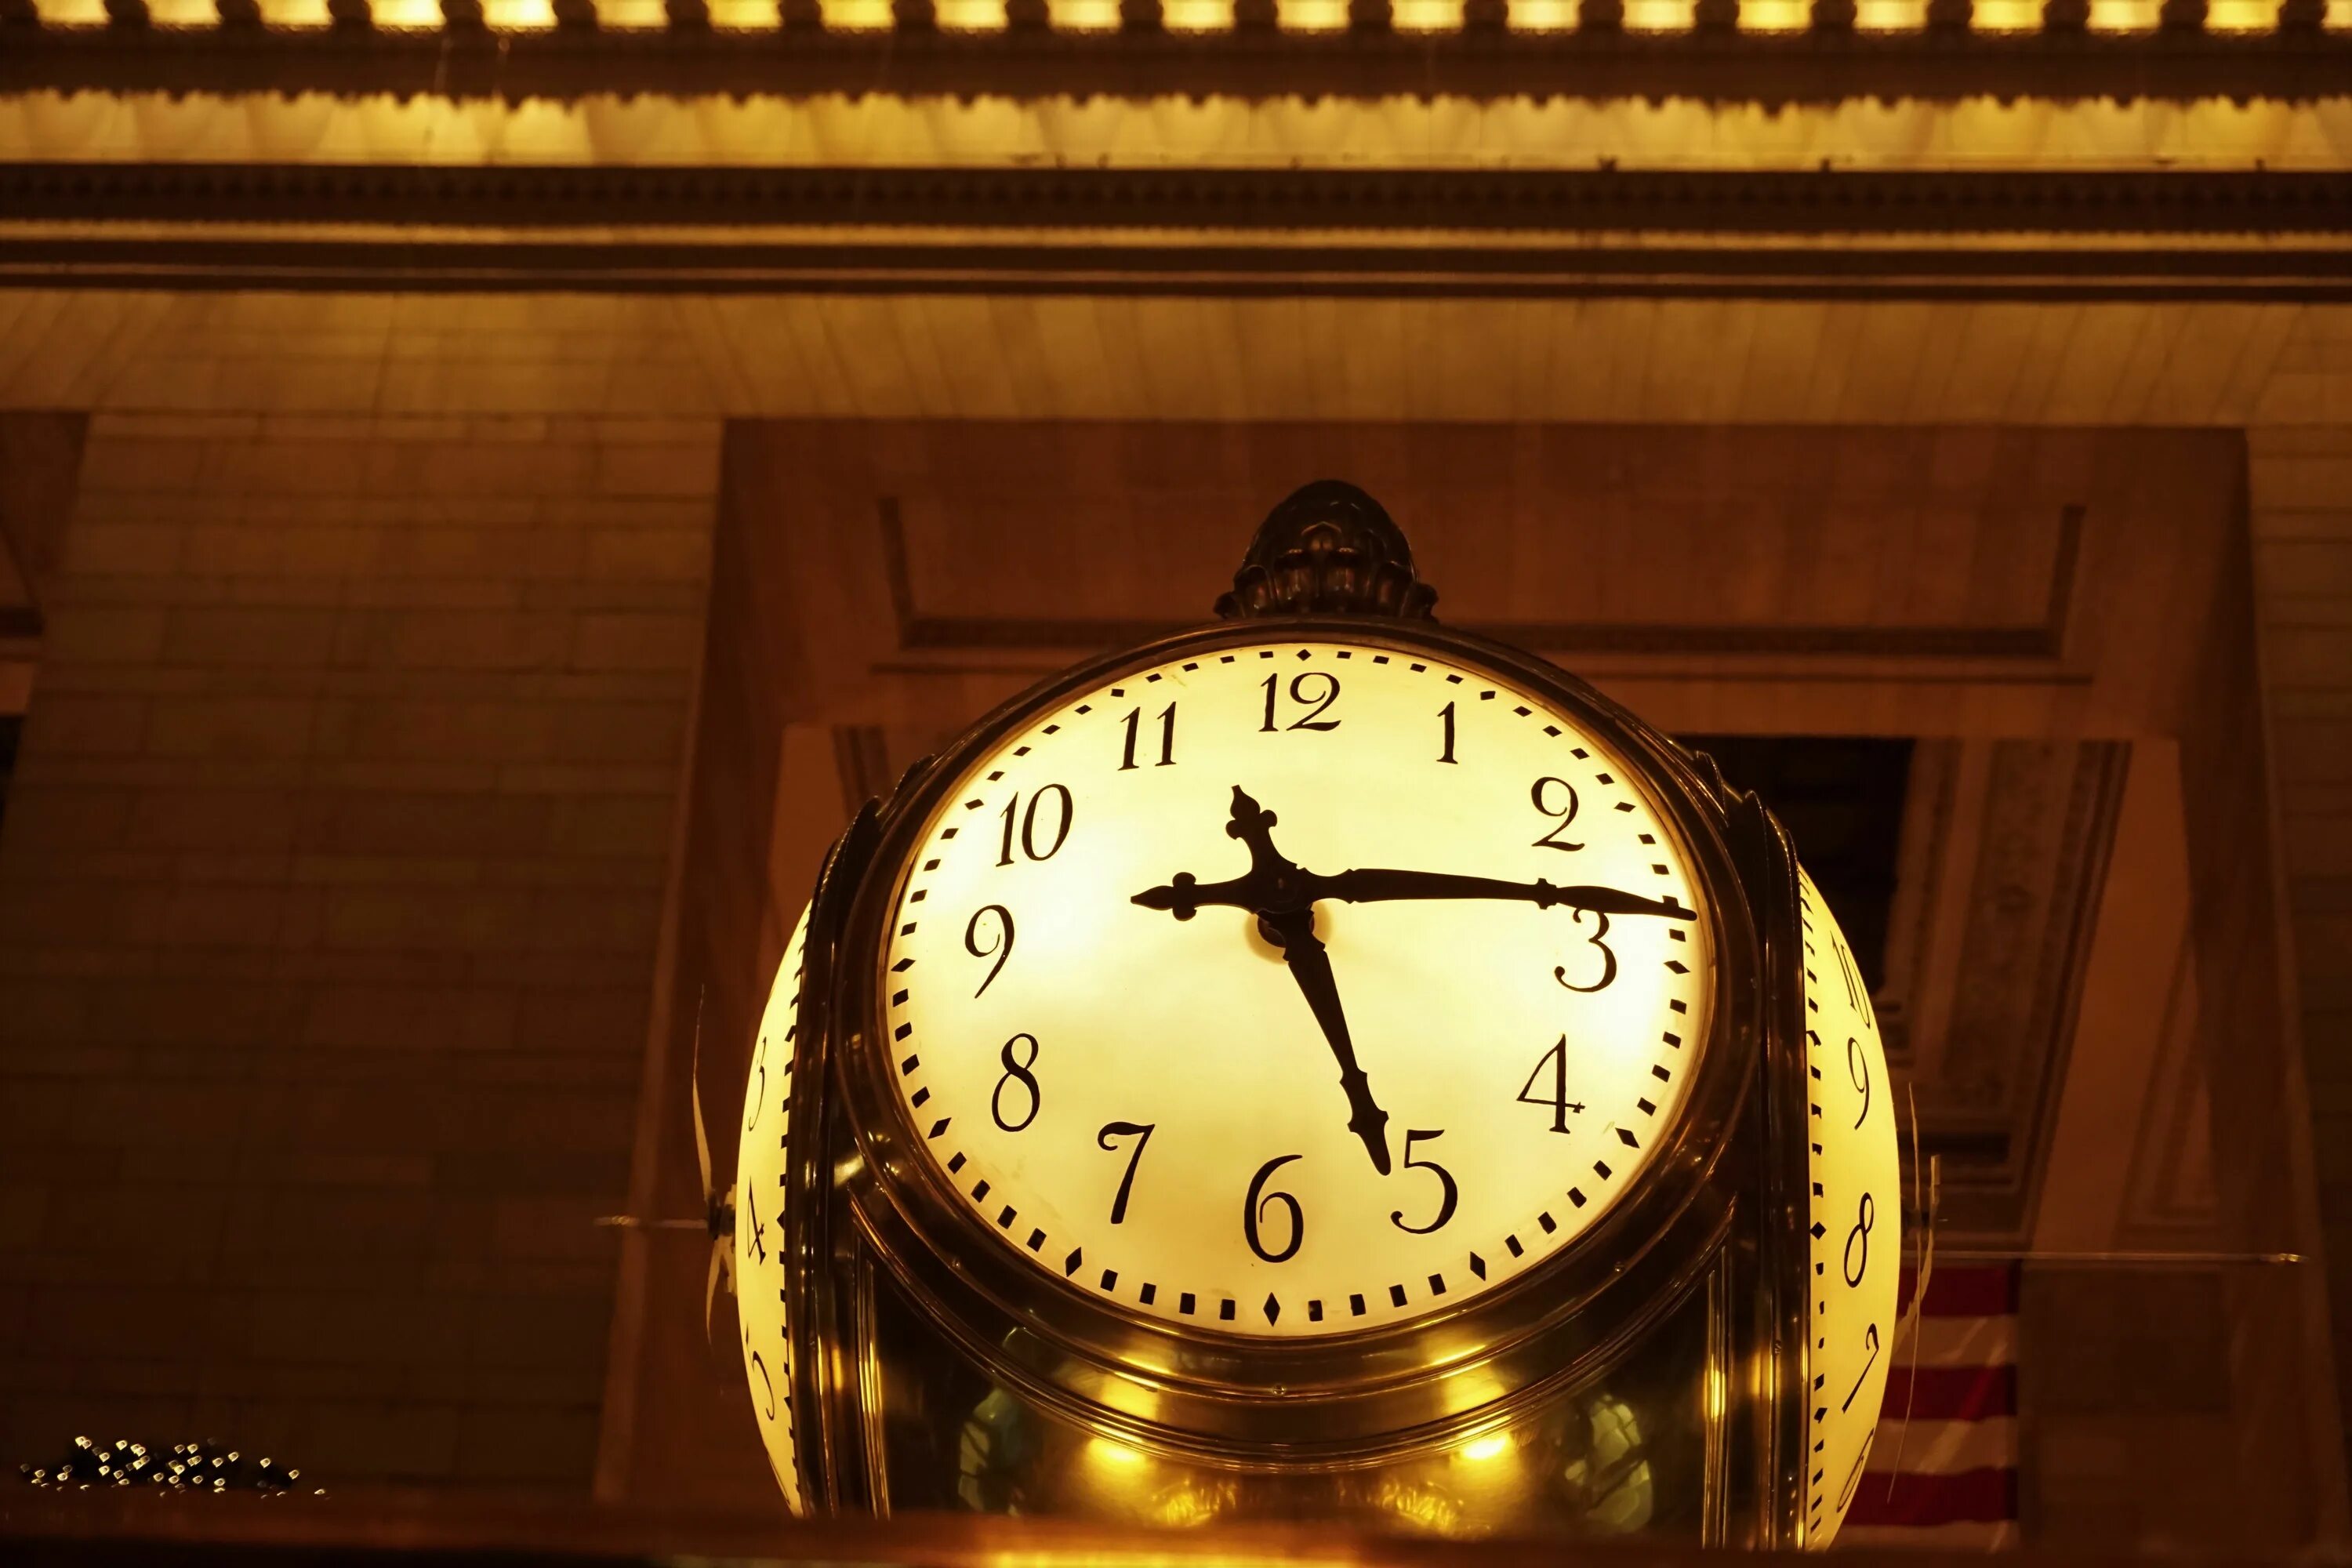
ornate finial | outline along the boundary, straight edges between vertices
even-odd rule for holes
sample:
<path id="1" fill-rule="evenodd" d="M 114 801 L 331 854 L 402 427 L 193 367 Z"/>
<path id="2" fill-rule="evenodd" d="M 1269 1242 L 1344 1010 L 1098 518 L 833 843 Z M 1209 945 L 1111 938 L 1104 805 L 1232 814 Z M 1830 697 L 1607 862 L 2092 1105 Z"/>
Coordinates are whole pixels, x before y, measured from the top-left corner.
<path id="1" fill-rule="evenodd" d="M 1257 531 L 1234 578 L 1234 591 L 1218 598 L 1214 613 L 1226 619 L 1306 613 L 1329 613 L 1430 619 L 1437 593 L 1415 577 L 1410 547 L 1401 529 L 1367 492 L 1341 480 L 1318 480 L 1298 489 L 1272 510 Z"/>

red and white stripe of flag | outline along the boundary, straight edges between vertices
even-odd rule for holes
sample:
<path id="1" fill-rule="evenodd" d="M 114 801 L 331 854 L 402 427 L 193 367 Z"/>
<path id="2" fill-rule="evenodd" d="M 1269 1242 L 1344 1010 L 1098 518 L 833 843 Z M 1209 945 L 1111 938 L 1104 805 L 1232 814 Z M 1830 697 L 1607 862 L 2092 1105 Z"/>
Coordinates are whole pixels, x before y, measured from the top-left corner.
<path id="1" fill-rule="evenodd" d="M 1897 1344 L 1885 1388 L 1881 1421 L 1850 1511 L 1837 1539 L 1839 1544 L 1996 1550 L 2018 1542 L 2017 1331 L 2018 1268 L 2014 1264 L 1936 1268 L 1916 1326 L 1916 1356 L 1908 1333 Z M 1907 1306 L 1914 1280 L 1906 1269 L 1900 1296 Z"/>

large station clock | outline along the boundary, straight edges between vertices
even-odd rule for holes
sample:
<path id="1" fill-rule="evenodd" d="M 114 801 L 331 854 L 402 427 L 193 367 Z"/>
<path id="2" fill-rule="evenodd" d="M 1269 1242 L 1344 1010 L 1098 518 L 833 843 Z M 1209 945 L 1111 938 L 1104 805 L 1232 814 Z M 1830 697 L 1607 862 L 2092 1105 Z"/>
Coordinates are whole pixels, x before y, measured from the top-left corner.
<path id="1" fill-rule="evenodd" d="M 1901 1217 L 1885 1064 L 1850 951 L 1767 810 L 1693 754 L 1539 659 L 1435 624 L 1400 531 L 1361 491 L 1328 482 L 1301 490 L 1267 520 L 1214 624 L 1071 669 L 988 716 L 844 835 L 776 979 L 748 1087 L 734 1228 L 747 1375 L 786 1498 L 811 1509 L 971 1509 L 1160 1524 L 1306 1516 L 1454 1533 L 1534 1530 L 1766 1545 L 1825 1544 L 1855 1490 L 1892 1352 Z"/>

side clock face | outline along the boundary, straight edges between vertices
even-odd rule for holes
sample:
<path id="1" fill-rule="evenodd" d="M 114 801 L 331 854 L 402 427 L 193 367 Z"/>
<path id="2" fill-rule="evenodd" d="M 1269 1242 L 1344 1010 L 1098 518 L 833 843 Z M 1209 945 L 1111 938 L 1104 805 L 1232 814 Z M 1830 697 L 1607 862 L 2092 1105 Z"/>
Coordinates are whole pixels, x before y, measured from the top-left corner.
<path id="1" fill-rule="evenodd" d="M 1800 877 L 1809 1102 L 1810 1250 L 1809 1359 L 1805 1516 L 1807 1544 L 1825 1547 L 1835 1535 L 1863 1479 L 1895 1346 L 1902 1219 L 1893 1097 L 1874 1016 L 1851 950 L 1810 877 Z"/>
<path id="2" fill-rule="evenodd" d="M 1349 1333 L 1458 1307 L 1558 1254 L 1626 1197 L 1674 1127 L 1709 1032 L 1715 918 L 1686 847 L 1653 786 L 1591 725 L 1490 670 L 1433 656 L 1333 639 L 1222 647 L 1126 673 L 1044 707 L 957 777 L 900 867 L 879 962 L 884 1047 L 917 1143 L 1001 1247 L 1118 1308 L 1186 1329 L 1271 1339 Z"/>
<path id="3" fill-rule="evenodd" d="M 808 916 L 804 910 L 782 956 L 758 1032 L 747 1087 L 735 1190 L 734 1268 L 747 1377 L 761 1436 L 787 1504 L 795 1513 L 803 1510 L 793 1409 L 790 1327 L 786 1309 L 785 1176 L 790 1152 L 792 1068 L 796 1045 Z"/>

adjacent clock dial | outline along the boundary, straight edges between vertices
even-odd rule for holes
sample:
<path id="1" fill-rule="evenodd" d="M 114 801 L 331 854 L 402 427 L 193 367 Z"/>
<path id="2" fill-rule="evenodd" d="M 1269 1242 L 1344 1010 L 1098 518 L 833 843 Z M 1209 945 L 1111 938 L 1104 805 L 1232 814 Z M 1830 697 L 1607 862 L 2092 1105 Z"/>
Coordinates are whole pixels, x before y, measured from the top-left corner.
<path id="1" fill-rule="evenodd" d="M 1811 1272 L 1806 1534 L 1808 1544 L 1823 1547 L 1833 1538 L 1862 1480 L 1895 1347 L 1902 1222 L 1893 1097 L 1874 1012 L 1849 946 L 1813 883 L 1800 872 L 1808 1077 Z"/>
<path id="2" fill-rule="evenodd" d="M 788 1247 L 785 1241 L 785 1182 L 791 1128 L 792 1067 L 796 1046 L 808 916 L 804 910 L 782 956 L 756 1039 L 747 1089 L 736 1183 L 734 1265 L 746 1372 L 762 1438 L 788 1506 L 797 1513 L 803 1507 L 792 1398 L 791 1340 L 786 1301 Z"/>
<path id="3" fill-rule="evenodd" d="M 926 825 L 899 877 L 881 958 L 885 1048 L 918 1142 L 946 1182 L 1012 1251 L 1085 1290 L 1178 1326 L 1262 1338 L 1348 1333 L 1460 1305 L 1559 1252 L 1622 1198 L 1673 1126 L 1708 1032 L 1714 918 L 1676 829 L 1628 761 L 1571 718 L 1489 671 L 1422 654 L 1321 639 L 1223 648 L 1136 670 L 1064 700 L 970 766 Z"/>

